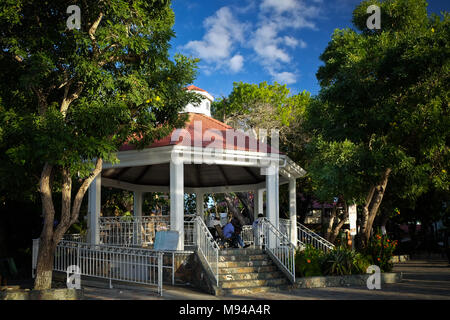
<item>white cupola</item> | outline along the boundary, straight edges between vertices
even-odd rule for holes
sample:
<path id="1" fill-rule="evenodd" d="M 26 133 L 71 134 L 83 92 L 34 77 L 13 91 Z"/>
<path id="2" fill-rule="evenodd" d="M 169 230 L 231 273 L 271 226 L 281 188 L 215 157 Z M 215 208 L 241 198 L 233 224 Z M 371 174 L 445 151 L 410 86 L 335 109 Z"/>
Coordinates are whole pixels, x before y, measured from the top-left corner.
<path id="1" fill-rule="evenodd" d="M 184 112 L 196 113 L 203 114 L 209 117 L 211 117 L 211 104 L 214 100 L 214 97 L 211 95 L 206 91 L 193 85 L 189 85 L 191 86 L 186 87 L 186 90 L 192 91 L 202 96 L 203 97 L 201 103 L 198 105 L 189 104 L 184 108 Z"/>

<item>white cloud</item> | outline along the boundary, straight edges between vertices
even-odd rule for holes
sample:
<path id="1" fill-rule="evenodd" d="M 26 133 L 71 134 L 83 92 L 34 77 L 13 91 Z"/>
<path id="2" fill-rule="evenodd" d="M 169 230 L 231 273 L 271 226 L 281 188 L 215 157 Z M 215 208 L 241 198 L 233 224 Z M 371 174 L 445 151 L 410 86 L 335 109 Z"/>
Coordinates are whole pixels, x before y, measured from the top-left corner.
<path id="1" fill-rule="evenodd" d="M 241 70 L 243 66 L 244 58 L 242 55 L 237 54 L 230 59 L 229 64 L 231 71 L 235 73 L 240 71 Z"/>
<path id="2" fill-rule="evenodd" d="M 320 11 L 319 7 L 315 4 L 308 4 L 302 0 L 263 0 L 260 4 L 260 11 L 258 18 L 257 29 L 253 32 L 250 43 L 263 67 L 271 74 L 275 81 L 283 82 L 288 84 L 296 82 L 296 75 L 292 71 L 292 50 L 298 48 L 302 49 L 307 47 L 307 43 L 301 39 L 287 34 L 292 30 L 296 30 L 304 28 L 312 29 L 316 29 L 315 19 L 319 17 Z M 284 70 L 289 67 L 290 73 Z"/>
<path id="3" fill-rule="evenodd" d="M 278 82 L 282 84 L 292 84 L 297 82 L 297 75 L 294 73 L 284 71 L 286 72 L 273 73 L 271 74 L 274 80 L 274 81 Z"/>
<path id="4" fill-rule="evenodd" d="M 205 19 L 204 26 L 207 31 L 201 40 L 189 41 L 184 47 L 184 49 L 188 50 L 197 57 L 209 63 L 215 64 L 217 68 L 222 67 L 227 60 L 232 65 L 232 70 L 240 70 L 243 63 L 243 57 L 238 55 L 231 58 L 233 49 L 236 47 L 236 44 L 244 42 L 244 33 L 247 28 L 247 25 L 238 21 L 233 15 L 229 7 L 222 7 L 212 16 Z"/>
<path id="5" fill-rule="evenodd" d="M 274 10 L 279 13 L 295 9 L 298 5 L 298 2 L 295 0 L 263 0 L 260 6 L 262 10 Z"/>
<path id="6" fill-rule="evenodd" d="M 278 46 L 284 40 L 277 37 L 277 26 L 273 23 L 262 26 L 255 31 L 251 44 L 261 60 L 262 64 L 272 64 L 280 62 L 290 62 L 291 59 L 288 53 L 283 49 Z"/>
<path id="7" fill-rule="evenodd" d="M 295 48 L 299 43 L 299 41 L 298 40 L 294 38 L 289 36 L 286 36 L 282 39 L 284 40 L 284 44 L 290 47 Z"/>
<path id="8" fill-rule="evenodd" d="M 304 28 L 312 29 L 316 28 L 315 22 L 320 13 L 319 4 L 322 0 L 298 0 L 262 0 L 258 1 L 248 0 L 237 6 L 235 5 L 225 6 L 216 11 L 213 15 L 206 18 L 203 23 L 206 32 L 201 39 L 187 42 L 182 48 L 202 60 L 200 67 L 205 74 L 211 74 L 219 70 L 234 73 L 240 72 L 244 67 L 244 61 L 257 61 L 274 80 L 288 84 L 296 82 L 296 78 L 293 51 L 307 47 L 307 43 L 297 36 L 293 36 L 292 31 Z M 256 22 L 241 21 L 240 17 L 250 14 L 256 18 Z M 254 56 L 246 56 L 249 50 L 254 51 Z"/>

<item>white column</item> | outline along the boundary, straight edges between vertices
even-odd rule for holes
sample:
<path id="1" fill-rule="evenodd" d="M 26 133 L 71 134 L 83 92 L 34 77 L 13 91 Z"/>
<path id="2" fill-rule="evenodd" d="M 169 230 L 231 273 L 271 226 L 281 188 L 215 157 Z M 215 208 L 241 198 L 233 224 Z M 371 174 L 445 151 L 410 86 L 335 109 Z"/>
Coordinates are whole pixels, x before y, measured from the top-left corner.
<path id="1" fill-rule="evenodd" d="M 134 226 L 133 243 L 139 245 L 143 244 L 142 243 L 142 239 L 141 224 L 143 197 L 143 192 L 137 191 L 135 191 L 133 195 L 133 212 L 135 220 Z"/>
<path id="2" fill-rule="evenodd" d="M 297 240 L 298 236 L 297 234 L 297 230 L 296 201 L 296 179 L 292 177 L 289 181 L 289 201 L 290 223 L 290 240 L 296 247 L 297 245 Z"/>
<path id="3" fill-rule="evenodd" d="M 275 224 L 274 222 L 275 227 L 279 230 L 279 215 L 280 217 L 279 210 L 279 170 L 278 166 L 276 166 L 275 183 L 275 195 L 276 199 L 275 204 L 276 202 L 275 210 L 276 208 L 275 219 Z"/>
<path id="4" fill-rule="evenodd" d="M 142 216 L 142 212 L 143 196 L 143 192 L 137 191 L 136 192 L 135 190 L 133 200 L 134 198 L 133 206 L 134 216 L 137 218 L 141 218 Z"/>
<path id="5" fill-rule="evenodd" d="M 204 218 L 204 193 L 202 192 L 197 192 L 196 195 L 196 212 L 197 216 L 200 216 L 203 220 Z"/>
<path id="6" fill-rule="evenodd" d="M 264 209 L 264 189 L 258 189 L 254 190 L 254 219 L 257 219 L 259 213 L 264 214 L 263 207 Z"/>
<path id="7" fill-rule="evenodd" d="M 100 173 L 92 182 L 89 188 L 88 195 L 88 204 L 89 226 L 89 230 L 88 239 L 89 243 L 94 244 L 100 244 L 99 231 L 99 221 L 101 206 L 101 178 Z"/>
<path id="8" fill-rule="evenodd" d="M 171 160 L 170 165 L 170 226 L 172 231 L 177 231 L 179 235 L 177 250 L 184 250 L 184 166 L 182 160 L 177 159 L 177 161 Z"/>
<path id="9" fill-rule="evenodd" d="M 266 175 L 266 217 L 274 226 L 278 228 L 278 221 L 277 217 L 278 211 L 278 189 L 279 191 L 278 182 L 278 165 L 272 165 L 267 168 Z M 269 234 L 268 244 L 267 245 L 272 248 L 276 246 L 276 239 L 274 234 Z"/>

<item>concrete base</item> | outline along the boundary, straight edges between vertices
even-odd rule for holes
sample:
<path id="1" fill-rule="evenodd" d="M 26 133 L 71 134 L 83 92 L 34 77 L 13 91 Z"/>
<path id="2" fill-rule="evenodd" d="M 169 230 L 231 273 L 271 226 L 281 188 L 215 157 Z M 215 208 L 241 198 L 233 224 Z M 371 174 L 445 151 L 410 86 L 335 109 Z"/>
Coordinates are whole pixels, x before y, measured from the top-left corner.
<path id="1" fill-rule="evenodd" d="M 395 255 L 397 256 L 392 256 L 391 261 L 393 263 L 405 262 L 410 260 L 410 256 L 408 255 Z"/>
<path id="2" fill-rule="evenodd" d="M 367 286 L 367 280 L 370 275 L 368 274 L 364 274 L 362 275 L 331 276 L 304 277 L 296 279 L 296 283 L 292 286 L 295 288 L 312 288 L 335 287 L 362 286 Z M 392 283 L 402 282 L 402 273 L 395 273 L 392 272 L 388 273 L 381 273 L 381 284 Z"/>
<path id="3" fill-rule="evenodd" d="M 7 290 L 0 291 L 0 300 L 79 300 L 83 299 L 83 289 L 78 290 L 76 289 L 60 289 L 38 290 L 32 290 L 26 289 L 22 290 L 16 289 Z"/>

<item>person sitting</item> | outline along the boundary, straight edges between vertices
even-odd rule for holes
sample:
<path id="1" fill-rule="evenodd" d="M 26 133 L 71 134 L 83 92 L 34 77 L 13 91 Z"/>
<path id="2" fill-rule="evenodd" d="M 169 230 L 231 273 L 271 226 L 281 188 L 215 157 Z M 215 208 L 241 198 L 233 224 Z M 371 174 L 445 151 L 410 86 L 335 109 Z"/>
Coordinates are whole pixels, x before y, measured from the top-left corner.
<path id="1" fill-rule="evenodd" d="M 232 246 L 236 248 L 242 247 L 246 247 L 240 236 L 240 229 L 241 231 L 240 224 L 234 219 L 228 223 L 224 227 L 223 231 L 225 238 L 231 240 Z"/>
<path id="2" fill-rule="evenodd" d="M 227 239 L 232 240 L 234 233 L 234 227 L 232 223 L 230 222 L 229 222 L 224 226 L 223 231 L 224 237 Z"/>
<path id="3" fill-rule="evenodd" d="M 250 245 L 249 244 L 245 245 L 241 236 L 242 228 L 239 222 L 236 221 L 235 225 L 235 238 L 240 247 L 245 248 L 246 248 Z"/>

